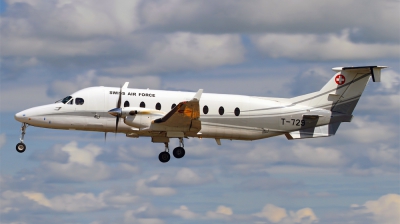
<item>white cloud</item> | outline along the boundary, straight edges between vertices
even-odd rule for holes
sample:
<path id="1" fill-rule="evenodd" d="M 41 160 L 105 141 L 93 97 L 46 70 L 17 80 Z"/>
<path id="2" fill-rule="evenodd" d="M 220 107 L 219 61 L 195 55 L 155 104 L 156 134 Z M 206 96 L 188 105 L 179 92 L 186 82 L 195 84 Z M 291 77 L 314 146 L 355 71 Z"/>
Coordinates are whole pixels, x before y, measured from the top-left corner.
<path id="1" fill-rule="evenodd" d="M 81 148 L 78 146 L 77 142 L 73 141 L 63 146 L 57 145 L 52 149 L 45 152 L 43 152 L 53 156 L 46 157 L 46 156 L 37 155 L 35 158 L 41 162 L 40 166 L 34 170 L 35 175 L 39 178 L 52 181 L 61 182 L 69 181 L 70 182 L 83 182 L 98 181 L 110 179 L 115 179 L 129 177 L 139 172 L 139 168 L 125 163 L 120 163 L 116 166 L 111 166 L 103 162 L 95 160 L 97 157 L 103 153 L 103 149 L 93 144 L 89 144 Z M 67 159 L 64 161 L 57 157 L 63 156 L 53 152 L 54 151 L 62 151 L 66 153 Z M 32 172 L 28 172 L 28 175 Z"/>
<path id="2" fill-rule="evenodd" d="M 130 1 L 128 2 L 119 0 L 111 2 L 105 1 L 101 3 L 92 0 L 83 2 L 74 2 L 61 0 L 49 2 L 30 0 L 32 1 L 10 1 L 8 9 L 15 12 L 27 10 L 32 13 L 17 13 L 12 16 L 4 16 L 1 23 L 2 39 L 8 42 L 1 51 L 5 55 L 45 56 L 54 55 L 60 56 L 93 55 L 104 53 L 112 46 L 116 44 L 114 40 L 111 40 L 103 37 L 117 37 L 123 35 L 128 35 L 139 27 L 137 8 L 138 1 Z M 16 5 L 17 2 L 25 2 L 25 8 L 21 8 L 21 5 Z"/>
<path id="3" fill-rule="evenodd" d="M 75 142 L 71 142 L 63 147 L 61 150 L 68 153 L 69 155 L 68 163 L 75 163 L 89 167 L 93 165 L 97 156 L 101 154 L 102 149 L 98 147 L 94 146 L 87 146 L 82 150 L 77 147 L 77 143 Z"/>
<path id="4" fill-rule="evenodd" d="M 378 165 L 380 165 L 399 166 L 399 163 L 400 159 L 398 149 L 392 148 L 383 145 L 379 148 L 372 148 L 367 150 L 367 154 L 369 159 L 374 163 Z"/>
<path id="5" fill-rule="evenodd" d="M 46 92 L 47 86 L 42 84 L 40 85 L 23 85 L 23 91 L 21 91 L 21 88 L 17 88 L 14 86 L 8 86 L 2 85 L 0 92 L 2 96 L 0 99 L 1 108 L 1 112 L 15 112 L 26 109 L 32 107 L 53 103 L 59 98 L 53 97 L 48 96 Z M 27 97 L 27 93 L 32 94 L 34 93 L 34 97 Z"/>
<path id="6" fill-rule="evenodd" d="M 191 211 L 190 211 L 188 207 L 184 205 L 182 205 L 177 209 L 173 210 L 172 214 L 180 217 L 184 219 L 195 219 L 199 217 L 199 215 Z"/>
<path id="7" fill-rule="evenodd" d="M 237 154 L 232 156 L 232 160 L 239 162 L 244 162 L 253 164 L 256 163 L 265 163 L 269 164 L 282 163 L 294 164 L 311 166 L 324 167 L 339 166 L 337 165 L 345 164 L 345 159 L 340 151 L 332 148 L 324 147 L 313 147 L 299 141 L 297 142 L 293 142 L 293 146 L 289 148 L 279 148 L 276 146 L 273 148 L 266 149 L 263 144 L 258 144 L 254 146 L 256 147 L 245 154 L 246 155 L 240 154 L 242 155 Z"/>
<path id="8" fill-rule="evenodd" d="M 177 171 L 175 175 L 173 176 L 170 174 L 165 174 L 158 176 L 156 180 L 155 178 L 155 183 L 161 186 L 181 186 L 200 185 L 205 184 L 214 181 L 214 177 L 211 173 L 206 174 L 202 174 L 200 175 L 191 169 L 187 168 L 182 168 Z"/>
<path id="9" fill-rule="evenodd" d="M 124 215 L 124 223 L 131 224 L 131 223 L 146 224 L 162 224 L 165 222 L 160 219 L 154 218 L 136 218 L 135 215 L 136 211 L 132 210 L 128 210 L 130 211 L 126 211 Z"/>
<path id="10" fill-rule="evenodd" d="M 147 185 L 150 184 L 158 180 L 161 177 L 158 175 L 154 175 L 147 179 L 139 179 L 136 183 L 136 192 L 139 194 L 146 195 L 165 196 L 169 196 L 175 194 L 176 194 L 176 192 L 173 188 L 167 187 L 152 187 Z"/>
<path id="11" fill-rule="evenodd" d="M 219 205 L 215 211 L 208 211 L 206 214 L 206 218 L 209 219 L 222 219 L 229 220 L 233 213 L 232 209 L 229 207 L 225 207 L 227 206 Z"/>
<path id="12" fill-rule="evenodd" d="M 5 133 L 1 133 L 3 134 L 0 134 L 0 148 L 1 150 L 4 145 L 5 145 L 6 141 L 6 137 Z"/>
<path id="13" fill-rule="evenodd" d="M 252 40 L 257 47 L 264 53 L 270 57 L 275 58 L 287 58 L 299 60 L 319 60 L 323 61 L 334 60 L 362 60 L 384 58 L 399 58 L 399 53 L 400 45 L 396 44 L 364 43 L 354 43 L 349 38 L 349 31 L 344 30 L 340 35 L 332 34 L 319 35 L 311 34 L 269 34 L 253 36 Z"/>
<path id="14" fill-rule="evenodd" d="M 355 204 L 351 206 L 353 210 L 352 214 L 372 215 L 372 219 L 373 219 L 375 223 L 388 224 L 399 223 L 400 219 L 400 195 L 396 194 L 389 194 L 382 196 L 377 200 L 373 200 L 365 202 L 362 206 Z"/>
<path id="15" fill-rule="evenodd" d="M 40 208 L 35 208 L 36 205 L 40 205 L 42 209 L 44 208 L 60 212 L 68 212 L 70 213 L 95 211 L 107 208 L 120 208 L 127 205 L 137 203 L 140 197 L 126 193 L 118 193 L 114 191 L 107 190 L 97 195 L 90 193 L 86 193 L 80 192 L 72 194 L 63 194 L 54 196 L 50 198 L 45 195 L 44 193 L 35 191 L 24 191 L 20 192 L 12 191 L 6 191 L 1 194 L 2 202 L 2 213 L 17 212 L 21 209 L 24 210 L 34 210 Z M 29 203 L 29 201 L 34 203 Z M 20 205 L 24 204 L 24 206 Z M 30 200 L 23 200 L 28 199 Z"/>
<path id="16" fill-rule="evenodd" d="M 364 4 L 360 0 L 342 1 L 309 1 L 305 4 L 297 1 L 287 1 L 283 2 L 278 0 L 267 1 L 259 0 L 247 1 L 233 0 L 205 1 L 197 2 L 182 0 L 155 1 L 147 0 L 142 9 L 142 19 L 145 25 L 157 30 L 165 30 L 169 31 L 182 30 L 209 33 L 257 33 L 261 32 L 276 33 L 335 33 L 346 28 L 352 28 L 352 38 L 359 41 L 369 41 L 398 42 L 397 23 L 399 19 L 397 12 L 398 6 L 395 1 L 383 1 Z M 366 12 L 373 14 L 372 16 L 366 16 Z"/>
<path id="17" fill-rule="evenodd" d="M 102 153 L 102 149 L 94 145 L 89 144 L 83 148 L 79 148 L 77 142 L 71 142 L 61 148 L 61 150 L 68 153 L 68 163 L 62 163 L 50 161 L 43 161 L 43 168 L 48 171 L 43 175 L 49 176 L 46 178 L 55 178 L 61 180 L 84 181 L 96 181 L 105 179 L 110 178 L 112 171 L 110 167 L 105 164 L 101 162 L 95 161 L 96 157 Z"/>
<path id="18" fill-rule="evenodd" d="M 350 127 L 345 130 L 341 130 L 341 135 L 347 139 L 353 142 L 364 143 L 384 143 L 388 140 L 395 138 L 397 136 L 398 132 L 395 127 L 389 124 L 371 120 L 369 117 L 355 116 L 352 121 L 349 125 Z"/>
<path id="19" fill-rule="evenodd" d="M 189 185 L 195 185 L 207 182 L 207 180 L 202 179 L 199 175 L 190 169 L 188 168 L 183 168 L 179 170 L 176 175 L 175 180 L 178 184 Z"/>
<path id="20" fill-rule="evenodd" d="M 161 41 L 155 41 L 149 46 L 145 62 L 133 63 L 133 65 L 125 67 L 119 67 L 106 69 L 108 72 L 120 74 L 140 74 L 171 71 L 178 71 L 184 69 L 196 70 L 199 69 L 210 68 L 225 65 L 236 64 L 244 60 L 244 48 L 241 43 L 241 39 L 239 35 L 223 34 L 225 35 L 196 34 L 181 32 L 171 34 L 167 34 Z"/>
<path id="21" fill-rule="evenodd" d="M 28 199 L 21 194 L 21 193 L 9 190 L 4 190 L 6 191 L 1 192 L 0 199 L 1 199 L 1 203 L 0 214 L 5 214 L 15 212 L 19 212 L 21 209 L 20 205 L 24 204 L 27 206 L 28 204 L 31 205 Z"/>
<path id="22" fill-rule="evenodd" d="M 56 196 L 48 200 L 42 193 L 34 192 L 23 192 L 23 195 L 31 200 L 32 200 L 43 206 L 44 206 L 56 211 L 73 212 L 84 212 L 98 210 L 106 207 L 106 205 L 103 201 L 101 197 L 97 197 L 91 193 L 78 193 L 71 195 L 64 195 Z"/>
<path id="23" fill-rule="evenodd" d="M 298 181 L 297 182 L 287 179 L 280 179 L 268 177 L 268 178 L 264 177 L 260 177 L 258 176 L 255 178 L 248 178 L 244 181 L 243 181 L 238 185 L 239 189 L 241 189 L 251 191 L 257 191 L 257 190 L 262 191 L 285 190 L 283 189 L 293 188 L 295 189 L 304 185 L 304 184 Z"/>
<path id="24" fill-rule="evenodd" d="M 74 78 L 74 80 L 56 80 L 49 86 L 48 91 L 51 95 L 56 95 L 59 97 L 63 97 L 71 94 L 81 89 L 94 86 L 98 86 L 119 87 L 126 82 L 130 82 L 128 88 L 142 88 L 159 89 L 161 84 L 160 78 L 156 76 L 147 76 L 123 77 L 116 77 L 98 76 L 96 70 L 90 70 L 85 73 L 79 75 Z"/>
<path id="25" fill-rule="evenodd" d="M 304 224 L 311 223 L 309 224 L 318 222 L 318 219 L 311 208 L 304 208 L 297 211 L 298 212 L 289 211 L 289 215 L 286 210 L 286 209 L 276 206 L 272 204 L 267 204 L 267 206 L 266 204 L 260 213 L 258 213 L 254 214 L 254 216 L 267 219 L 269 221 L 273 223 L 280 223 L 284 224 L 299 223 Z"/>
<path id="26" fill-rule="evenodd" d="M 279 222 L 284 218 L 288 216 L 286 210 L 277 206 L 271 204 L 266 204 L 260 213 L 253 214 L 256 215 L 254 216 L 265 218 L 269 220 L 271 222 L 275 223 Z"/>
<path id="27" fill-rule="evenodd" d="M 357 106 L 355 110 L 358 112 L 359 111 L 369 114 L 382 115 L 384 110 L 386 115 L 388 111 L 391 115 L 394 112 L 399 110 L 400 106 L 400 95 L 396 93 L 392 93 L 394 94 L 388 94 L 382 95 L 384 94 L 372 95 L 362 96 L 362 98 L 360 102 Z"/>
<path id="28" fill-rule="evenodd" d="M 223 205 L 218 206 L 216 210 L 214 211 L 207 211 L 205 215 L 199 214 L 192 211 L 187 207 L 187 206 L 183 205 L 178 209 L 173 210 L 172 214 L 180 217 L 184 219 L 197 219 L 195 220 L 203 219 L 209 220 L 211 219 L 224 220 L 228 220 L 233 217 L 233 212 L 231 208 Z"/>
<path id="29" fill-rule="evenodd" d="M 318 91 L 330 80 L 334 73 L 330 68 L 326 67 L 325 68 L 321 67 L 314 67 L 306 70 L 300 74 L 291 79 L 291 83 L 288 86 L 292 95 L 292 96 L 296 96 L 313 92 Z"/>
<path id="30" fill-rule="evenodd" d="M 162 88 L 167 89 L 178 89 L 176 90 L 187 89 L 195 91 L 201 88 L 206 93 L 238 94 L 259 96 L 274 97 L 291 97 L 291 90 L 288 88 L 284 88 L 292 81 L 290 75 L 286 77 L 286 72 L 290 74 L 288 71 L 271 71 L 266 68 L 255 71 L 249 70 L 229 71 L 225 72 L 221 75 L 217 73 L 211 77 L 205 78 L 201 76 L 190 77 L 183 79 L 166 79 L 163 83 Z M 278 78 L 270 78 L 272 77 L 280 77 Z"/>
<path id="31" fill-rule="evenodd" d="M 126 205 L 138 203 L 136 202 L 140 201 L 140 197 L 136 195 L 132 195 L 131 193 L 125 192 L 119 192 L 108 190 L 106 190 L 99 195 L 102 199 L 108 206 L 120 208 L 121 207 L 125 207 Z"/>
<path id="32" fill-rule="evenodd" d="M 381 84 L 378 89 L 378 91 L 386 93 L 396 93 L 398 94 L 400 90 L 400 74 L 395 71 L 391 69 L 387 70 L 386 69 L 382 71 L 381 78 Z"/>

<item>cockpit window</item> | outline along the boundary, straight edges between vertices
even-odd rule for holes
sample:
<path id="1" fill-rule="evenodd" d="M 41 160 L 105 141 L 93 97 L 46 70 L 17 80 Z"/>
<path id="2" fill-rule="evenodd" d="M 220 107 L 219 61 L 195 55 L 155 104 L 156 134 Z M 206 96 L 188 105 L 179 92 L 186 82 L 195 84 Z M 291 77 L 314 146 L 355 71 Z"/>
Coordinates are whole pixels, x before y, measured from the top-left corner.
<path id="1" fill-rule="evenodd" d="M 66 104 L 72 97 L 72 96 L 68 96 L 66 97 L 60 101 L 64 104 Z M 58 102 L 58 101 L 57 100 L 57 102 Z"/>
<path id="2" fill-rule="evenodd" d="M 80 98 L 76 98 L 75 100 L 75 104 L 78 105 L 83 105 L 84 103 L 84 99 Z"/>

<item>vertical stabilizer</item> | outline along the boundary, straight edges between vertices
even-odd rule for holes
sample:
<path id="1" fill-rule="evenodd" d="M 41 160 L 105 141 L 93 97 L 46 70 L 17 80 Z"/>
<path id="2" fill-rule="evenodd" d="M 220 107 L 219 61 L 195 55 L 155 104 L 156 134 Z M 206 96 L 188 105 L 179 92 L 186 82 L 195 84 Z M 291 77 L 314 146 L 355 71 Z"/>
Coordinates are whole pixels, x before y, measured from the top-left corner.
<path id="1" fill-rule="evenodd" d="M 333 70 L 337 72 L 325 85 L 320 91 L 305 95 L 293 98 L 290 100 L 295 104 L 300 104 L 312 107 L 326 109 L 338 113 L 351 115 L 368 82 L 370 77 L 372 76 L 373 81 L 380 82 L 381 69 L 387 68 L 384 66 L 364 66 L 362 67 L 343 67 L 333 68 Z"/>

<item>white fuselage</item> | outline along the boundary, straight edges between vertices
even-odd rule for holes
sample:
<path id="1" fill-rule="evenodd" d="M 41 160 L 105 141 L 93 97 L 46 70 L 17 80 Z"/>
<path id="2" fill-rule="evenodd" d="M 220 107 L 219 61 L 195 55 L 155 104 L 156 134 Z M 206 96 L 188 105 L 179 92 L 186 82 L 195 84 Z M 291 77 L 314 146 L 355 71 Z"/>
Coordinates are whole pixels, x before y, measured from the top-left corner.
<path id="1" fill-rule="evenodd" d="M 303 128 L 307 128 L 308 124 L 302 125 L 302 118 L 305 113 L 320 114 L 317 124 L 312 126 L 319 126 L 328 124 L 332 112 L 324 109 L 310 107 L 298 104 L 293 104 L 285 99 L 281 99 L 236 95 L 203 93 L 200 100 L 200 111 L 201 131 L 195 135 L 189 137 L 215 138 L 222 139 L 251 140 L 266 138 L 283 134 Z M 80 98 L 84 100 L 83 105 L 69 104 L 60 102 L 32 108 L 16 113 L 15 118 L 19 121 L 31 125 L 45 128 L 108 132 L 115 132 L 116 119 L 107 112 L 116 107 L 120 89 L 112 87 L 90 87 L 71 94 L 72 99 Z M 169 112 L 173 104 L 177 104 L 191 99 L 195 93 L 190 92 L 151 90 L 126 88 L 122 92 L 122 106 L 127 100 L 130 107 L 139 107 L 143 101 L 145 108 L 155 110 L 158 103 L 161 107 L 160 116 Z M 121 118 L 118 128 L 118 132 L 126 134 L 130 137 L 149 136 L 156 136 L 160 133 L 126 125 Z M 203 107 L 208 106 L 208 113 L 204 114 Z M 223 114 L 219 114 L 222 106 Z"/>

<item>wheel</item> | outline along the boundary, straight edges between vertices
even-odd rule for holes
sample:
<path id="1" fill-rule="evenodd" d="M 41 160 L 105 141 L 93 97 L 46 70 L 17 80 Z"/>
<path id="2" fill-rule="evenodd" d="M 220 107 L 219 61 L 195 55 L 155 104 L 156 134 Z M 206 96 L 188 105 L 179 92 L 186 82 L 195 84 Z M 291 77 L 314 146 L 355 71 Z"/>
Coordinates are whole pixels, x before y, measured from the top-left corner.
<path id="1" fill-rule="evenodd" d="M 20 153 L 23 153 L 26 149 L 26 145 L 25 144 L 21 142 L 22 143 L 18 143 L 16 146 L 16 150 Z"/>
<path id="2" fill-rule="evenodd" d="M 164 151 L 165 152 L 161 152 L 159 155 L 159 158 L 160 162 L 165 163 L 169 161 L 170 159 L 170 155 L 169 153 Z"/>
<path id="3" fill-rule="evenodd" d="M 183 147 L 176 147 L 173 151 L 173 153 L 174 157 L 179 159 L 180 158 L 184 157 L 185 153 L 185 151 Z"/>

